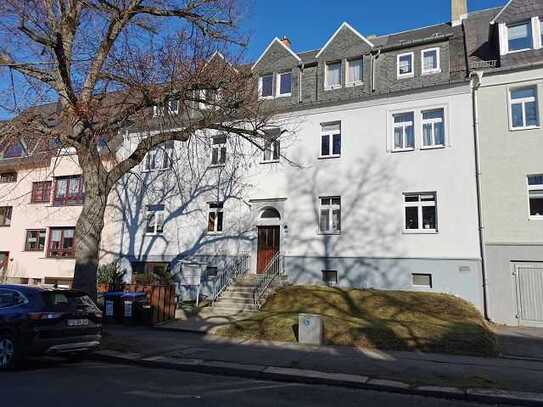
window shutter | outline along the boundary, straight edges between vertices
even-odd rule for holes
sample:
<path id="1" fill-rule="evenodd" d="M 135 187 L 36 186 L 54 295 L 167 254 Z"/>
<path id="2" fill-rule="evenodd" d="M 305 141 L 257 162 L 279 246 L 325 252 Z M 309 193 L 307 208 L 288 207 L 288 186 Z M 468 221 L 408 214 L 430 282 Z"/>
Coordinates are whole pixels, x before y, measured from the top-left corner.
<path id="1" fill-rule="evenodd" d="M 539 49 L 543 47 L 542 40 L 541 25 L 539 17 L 532 17 L 532 25 L 533 41 L 534 49 Z"/>
<path id="2" fill-rule="evenodd" d="M 500 23 L 498 27 L 499 27 L 499 35 L 500 51 L 500 55 L 506 55 L 508 52 L 508 32 L 507 27 L 505 23 Z"/>

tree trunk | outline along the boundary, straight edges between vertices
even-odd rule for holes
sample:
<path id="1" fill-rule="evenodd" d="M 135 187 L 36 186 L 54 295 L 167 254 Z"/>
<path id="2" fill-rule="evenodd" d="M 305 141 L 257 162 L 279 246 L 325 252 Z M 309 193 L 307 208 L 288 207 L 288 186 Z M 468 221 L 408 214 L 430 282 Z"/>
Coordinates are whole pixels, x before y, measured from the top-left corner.
<path id="1" fill-rule="evenodd" d="M 107 203 L 107 198 L 108 194 L 100 188 L 93 188 L 98 184 L 98 180 L 89 180 L 85 177 L 85 186 L 90 185 L 90 190 L 86 191 L 85 203 L 76 225 L 75 241 L 76 247 L 75 256 L 76 260 L 74 274 L 73 287 L 81 290 L 85 292 L 95 301 L 97 297 L 97 269 L 99 261 L 99 253 L 101 236 L 104 225 L 104 215 Z"/>

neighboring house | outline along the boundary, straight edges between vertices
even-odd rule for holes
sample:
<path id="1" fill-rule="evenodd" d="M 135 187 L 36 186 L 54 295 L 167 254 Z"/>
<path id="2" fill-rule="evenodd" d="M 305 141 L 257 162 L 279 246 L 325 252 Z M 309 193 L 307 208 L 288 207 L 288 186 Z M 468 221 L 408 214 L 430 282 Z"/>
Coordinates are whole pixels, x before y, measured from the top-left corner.
<path id="1" fill-rule="evenodd" d="M 136 175 L 130 175 L 120 187 L 116 226 L 121 230 L 119 244 L 111 246 L 112 256 L 126 257 L 140 270 L 174 267 L 179 259 L 203 255 L 208 263 L 216 265 L 217 259 L 249 252 L 251 273 L 263 273 L 279 255 L 290 282 L 358 287 L 420 290 L 450 293 L 466 299 L 482 310 L 483 305 L 471 91 L 461 21 L 468 14 L 465 1 L 453 0 L 453 22 L 389 35 L 365 37 L 345 22 L 318 51 L 296 52 L 287 39 L 274 39 L 251 68 L 258 78 L 259 97 L 278 114 L 260 148 L 242 146 L 235 136 L 208 134 L 189 146 L 177 143 L 151 154 Z M 197 182 L 182 183 L 194 156 L 199 158 L 195 171 Z M 130 139 L 146 136 L 139 129 L 127 129 L 127 147 L 130 152 Z M 186 159 L 163 160 L 170 154 Z M 164 109 L 156 108 L 155 114 L 164 115 Z M 133 188 L 140 192 L 134 200 Z M 198 150 L 187 156 L 189 148 Z"/>
<path id="2" fill-rule="evenodd" d="M 471 71 L 477 72 L 475 96 L 477 100 L 480 173 L 480 185 L 482 201 L 482 220 L 487 281 L 488 317 L 495 322 L 513 325 L 543 326 L 543 127 L 543 2 L 536 0 L 511 0 L 505 7 L 473 14 L 465 21 L 466 37 Z"/>

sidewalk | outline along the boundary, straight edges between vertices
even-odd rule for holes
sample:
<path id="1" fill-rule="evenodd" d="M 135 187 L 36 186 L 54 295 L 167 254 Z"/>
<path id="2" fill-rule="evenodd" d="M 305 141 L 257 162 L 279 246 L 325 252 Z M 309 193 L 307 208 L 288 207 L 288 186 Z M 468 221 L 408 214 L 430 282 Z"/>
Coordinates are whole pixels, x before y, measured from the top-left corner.
<path id="1" fill-rule="evenodd" d="M 527 394 L 543 392 L 543 363 L 535 361 L 484 358 L 403 352 L 386 352 L 363 350 L 344 347 L 316 347 L 294 344 L 236 340 L 185 332 L 173 332 L 148 328 L 115 327 L 107 327 L 103 350 L 98 356 L 109 360 L 208 373 L 226 374 L 282 380 L 325 383 L 424 394 L 448 398 L 470 399 L 484 402 L 543 405 L 543 394 Z"/>

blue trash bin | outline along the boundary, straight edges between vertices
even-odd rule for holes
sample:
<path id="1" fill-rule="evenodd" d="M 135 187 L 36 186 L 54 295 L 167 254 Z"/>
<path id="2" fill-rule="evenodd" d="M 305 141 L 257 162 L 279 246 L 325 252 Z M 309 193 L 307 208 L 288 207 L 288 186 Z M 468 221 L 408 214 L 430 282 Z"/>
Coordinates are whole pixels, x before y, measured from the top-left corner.
<path id="1" fill-rule="evenodd" d="M 108 292 L 104 293 L 104 316 L 106 322 L 122 322 L 123 313 L 121 297 L 126 293 L 117 291 L 118 292 Z"/>
<path id="2" fill-rule="evenodd" d="M 125 293 L 122 295 L 121 300 L 123 307 L 123 322 L 126 324 L 142 324 L 144 321 L 144 309 L 148 304 L 148 300 L 146 292 L 131 292 L 129 293 Z"/>

